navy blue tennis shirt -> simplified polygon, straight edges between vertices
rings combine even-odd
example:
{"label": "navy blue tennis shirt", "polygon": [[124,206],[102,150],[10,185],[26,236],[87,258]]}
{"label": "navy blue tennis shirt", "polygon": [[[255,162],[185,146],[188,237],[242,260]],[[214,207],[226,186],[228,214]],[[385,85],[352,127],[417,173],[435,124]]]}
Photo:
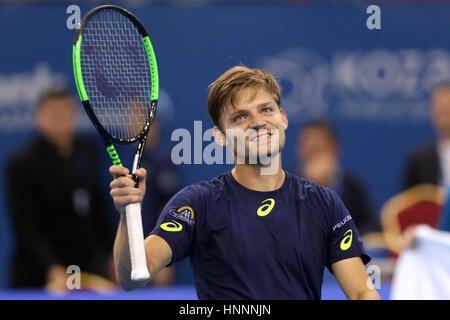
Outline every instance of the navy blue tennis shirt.
{"label": "navy blue tennis shirt", "polygon": [[199,299],[320,299],[324,267],[331,269],[332,264],[340,260],[360,256],[365,264],[371,260],[366,253],[350,214],[337,194],[333,191],[287,172],[284,183],[279,189],[268,192],[253,191],[236,182],[230,171],[211,180],[194,184],[182,189],[168,202],[151,234],[155,234],[166,240],[173,252],[173,258],[171,264],[189,256],[194,276],[196,291]]}

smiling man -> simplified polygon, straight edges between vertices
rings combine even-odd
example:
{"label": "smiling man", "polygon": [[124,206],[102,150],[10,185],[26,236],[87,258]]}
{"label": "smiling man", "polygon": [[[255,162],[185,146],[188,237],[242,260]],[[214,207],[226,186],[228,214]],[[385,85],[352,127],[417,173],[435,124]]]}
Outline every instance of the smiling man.
{"label": "smiling man", "polygon": [[[288,126],[287,116],[280,107],[280,88],[273,76],[262,70],[239,66],[230,69],[212,83],[207,105],[209,114],[215,125],[213,132],[217,143],[231,148],[235,161],[234,169],[211,180],[190,185],[177,193],[164,208],[157,225],[145,241],[148,267],[152,278],[164,267],[190,256],[198,299],[320,299],[324,268],[328,268],[336,277],[343,291],[349,299],[379,299],[379,295],[372,287],[364,266],[370,259],[365,252],[350,214],[337,194],[331,190],[288,173],[282,169],[281,154],[285,141],[285,131]],[[114,250],[117,277],[123,289],[130,290],[144,286],[146,282],[134,282],[130,280],[130,263],[124,207],[129,203],[142,201],[145,190],[145,170],[139,169],[136,173],[140,179],[139,188],[133,188],[134,184],[127,168],[112,166],[110,171],[114,178],[111,184],[111,194],[121,217]]]}

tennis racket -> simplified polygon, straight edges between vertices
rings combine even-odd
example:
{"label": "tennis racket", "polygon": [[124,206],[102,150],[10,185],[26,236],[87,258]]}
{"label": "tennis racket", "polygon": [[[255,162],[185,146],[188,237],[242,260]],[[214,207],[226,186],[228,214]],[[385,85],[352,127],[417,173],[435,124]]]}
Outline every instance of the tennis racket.
{"label": "tennis racket", "polygon": [[[83,17],[75,34],[73,46],[73,65],[76,85],[81,101],[88,116],[99,133],[106,147],[107,152],[114,165],[123,166],[113,143],[122,144],[130,144],[137,143],[137,149],[132,168],[133,178],[138,186],[138,179],[134,174],[135,170],[140,167],[143,152],[148,132],[155,114],[158,100],[159,84],[156,59],[150,39],[142,24],[128,11],[117,6],[106,5],[94,8]],[[126,206],[126,217],[132,270],[131,279],[137,281],[150,279],[146,261],[140,203],[133,203]]]}

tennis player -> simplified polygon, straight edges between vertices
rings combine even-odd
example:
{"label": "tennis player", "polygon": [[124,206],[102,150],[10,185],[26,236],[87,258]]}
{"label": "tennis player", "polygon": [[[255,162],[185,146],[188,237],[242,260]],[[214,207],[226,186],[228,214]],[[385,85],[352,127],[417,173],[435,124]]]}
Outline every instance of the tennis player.
{"label": "tennis player", "polygon": [[[152,278],[165,267],[190,256],[198,299],[320,299],[325,266],[333,273],[348,299],[379,299],[379,295],[373,287],[364,266],[371,259],[366,253],[350,214],[337,194],[333,191],[284,171],[281,166],[281,151],[285,143],[285,132],[289,122],[280,104],[280,87],[272,75],[262,70],[237,66],[227,71],[211,84],[207,105],[209,114],[215,124],[213,134],[217,143],[231,147],[236,164],[232,170],[213,179],[187,186],[172,197],[163,210],[155,228],[145,240],[145,246],[149,270]],[[114,254],[117,279],[124,290],[132,290],[145,286],[147,281],[135,282],[130,279],[130,263],[124,207],[129,203],[141,202],[145,193],[145,169],[140,169],[135,173],[140,179],[139,188],[134,188],[134,182],[125,167],[111,166],[110,171],[114,178],[111,184],[111,195],[121,218],[115,242]]]}

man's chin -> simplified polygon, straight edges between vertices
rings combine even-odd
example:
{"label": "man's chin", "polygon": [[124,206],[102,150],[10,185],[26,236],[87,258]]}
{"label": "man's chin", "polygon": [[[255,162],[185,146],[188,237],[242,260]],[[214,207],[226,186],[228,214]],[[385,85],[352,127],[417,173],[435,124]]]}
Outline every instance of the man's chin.
{"label": "man's chin", "polygon": [[276,150],[275,151],[258,153],[259,154],[252,154],[248,155],[248,153],[246,156],[240,155],[237,156],[238,162],[240,164],[252,165],[261,166],[267,166],[271,165],[271,163],[276,157],[276,156],[280,154],[280,151]]}

